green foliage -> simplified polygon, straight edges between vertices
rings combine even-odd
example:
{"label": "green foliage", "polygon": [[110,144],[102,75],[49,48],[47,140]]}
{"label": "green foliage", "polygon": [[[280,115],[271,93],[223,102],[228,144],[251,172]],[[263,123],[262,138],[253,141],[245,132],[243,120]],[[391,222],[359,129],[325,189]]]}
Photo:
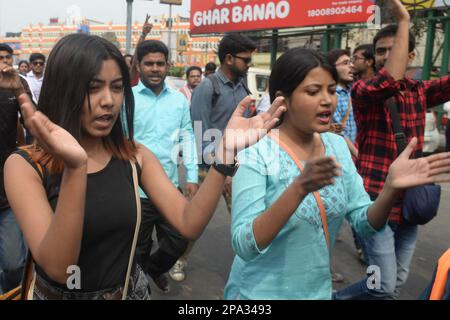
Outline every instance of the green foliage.
{"label": "green foliage", "polygon": [[169,72],[170,76],[178,77],[182,78],[185,74],[185,68],[183,67],[171,67]]}

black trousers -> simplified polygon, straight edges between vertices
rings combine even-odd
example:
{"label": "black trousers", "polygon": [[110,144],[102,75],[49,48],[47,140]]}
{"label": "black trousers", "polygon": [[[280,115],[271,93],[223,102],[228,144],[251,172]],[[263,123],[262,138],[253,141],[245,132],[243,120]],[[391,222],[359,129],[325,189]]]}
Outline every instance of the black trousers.
{"label": "black trousers", "polygon": [[[137,261],[144,271],[148,273],[153,278],[157,278],[162,274],[168,272],[175,263],[184,253],[188,247],[189,241],[179,234],[169,223],[150,200],[141,198],[142,212],[142,218],[136,251],[136,257]],[[152,253],[152,248],[153,244],[152,235],[154,229],[156,229],[158,248]]]}

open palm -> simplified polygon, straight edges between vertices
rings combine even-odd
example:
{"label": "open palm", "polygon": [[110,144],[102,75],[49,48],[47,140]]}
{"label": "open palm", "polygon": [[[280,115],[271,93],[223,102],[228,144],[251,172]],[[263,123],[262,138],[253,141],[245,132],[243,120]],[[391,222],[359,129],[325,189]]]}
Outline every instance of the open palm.
{"label": "open palm", "polygon": [[409,159],[412,153],[416,147],[417,143],[417,138],[413,138],[401,155],[394,161],[389,169],[389,174],[387,180],[391,186],[397,189],[404,189],[416,186],[433,183],[450,182],[450,153],[446,152],[432,155],[427,157],[416,159]]}
{"label": "open palm", "polygon": [[250,118],[244,117],[244,114],[248,107],[251,101],[251,97],[246,97],[238,106],[232,116],[225,130],[225,149],[230,152],[237,152],[255,143],[263,137],[278,123],[282,113],[286,111],[285,103],[283,97],[280,97],[275,100],[272,105],[267,111]]}
{"label": "open palm", "polygon": [[30,130],[32,134],[37,140],[40,146],[47,152],[57,158],[61,159],[68,168],[77,168],[85,164],[87,160],[87,155],[85,151],[74,137],[67,131],[49,120],[45,115],[38,111],[35,111],[33,106],[29,98],[26,94],[22,94],[19,98],[19,102],[21,106],[21,110],[24,118],[26,127]]}

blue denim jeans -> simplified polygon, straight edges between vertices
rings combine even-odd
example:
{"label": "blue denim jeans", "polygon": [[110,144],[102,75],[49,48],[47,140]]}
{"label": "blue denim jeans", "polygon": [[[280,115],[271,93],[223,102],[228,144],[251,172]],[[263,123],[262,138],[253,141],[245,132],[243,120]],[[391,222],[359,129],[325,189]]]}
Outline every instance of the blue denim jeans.
{"label": "blue denim jeans", "polygon": [[337,300],[358,299],[394,299],[398,298],[400,288],[406,281],[408,276],[410,264],[414,253],[417,237],[418,227],[390,222],[385,229],[379,232],[369,239],[363,239],[364,243],[365,257],[368,261],[369,266],[379,266],[380,275],[380,287],[372,289],[368,286],[368,278],[364,279],[336,292],[332,297]]}
{"label": "blue denim jeans", "polygon": [[0,294],[7,292],[20,284],[26,259],[26,248],[20,228],[11,209],[0,210]]}

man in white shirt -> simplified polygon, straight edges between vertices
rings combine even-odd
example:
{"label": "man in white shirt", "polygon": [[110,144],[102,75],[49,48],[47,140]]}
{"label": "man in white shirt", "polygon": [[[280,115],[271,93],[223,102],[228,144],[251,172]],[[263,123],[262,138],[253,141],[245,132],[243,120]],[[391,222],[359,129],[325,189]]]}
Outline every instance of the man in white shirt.
{"label": "man in white shirt", "polygon": [[44,70],[46,58],[43,54],[39,53],[32,53],[30,56],[30,63],[31,71],[27,75],[27,81],[30,87],[31,91],[33,95],[33,99],[36,104],[38,103],[44,74]]}

